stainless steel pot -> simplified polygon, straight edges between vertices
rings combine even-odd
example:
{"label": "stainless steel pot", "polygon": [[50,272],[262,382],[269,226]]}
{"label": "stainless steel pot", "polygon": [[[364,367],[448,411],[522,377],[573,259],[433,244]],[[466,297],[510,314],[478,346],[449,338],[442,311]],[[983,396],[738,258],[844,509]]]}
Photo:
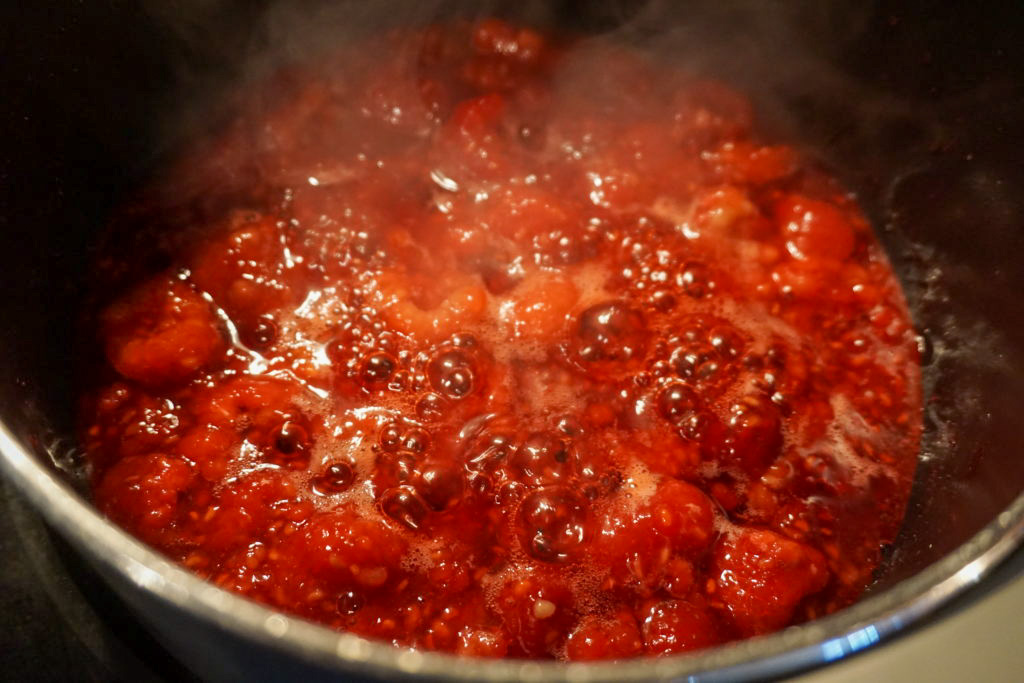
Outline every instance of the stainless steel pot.
{"label": "stainless steel pot", "polygon": [[[1024,402],[1024,273],[1017,256],[1024,241],[1024,90],[1021,18],[990,6],[962,9],[921,2],[795,3],[766,12],[762,3],[597,3],[492,3],[486,10],[517,13],[587,31],[620,31],[625,38],[651,40],[663,54],[695,59],[751,90],[779,134],[816,149],[861,196],[900,272],[924,340],[927,386],[925,445],[907,521],[866,599],[848,610],[780,633],[691,655],[611,664],[571,664],[471,660],[391,648],[287,617],[206,584],[129,537],[96,513],[62,468],[72,465],[74,370],[79,351],[74,320],[89,245],[113,205],[186,133],[180,122],[195,122],[208,108],[209,95],[246,71],[241,60],[257,46],[260,54],[289,53],[311,3],[282,15],[278,4],[225,2],[112,5],[67,3],[58,13],[50,6],[9,3],[3,10],[7,102],[0,106],[7,134],[2,168],[0,316],[0,468],[187,665],[207,678],[225,680],[327,679],[348,677],[616,681],[695,676],[708,680],[771,677],[834,661],[899,633],[983,577],[1024,539],[1024,451],[1020,415]],[[431,16],[421,3],[409,3],[406,16],[392,3],[371,17],[356,2],[317,11],[320,39],[362,26]]]}

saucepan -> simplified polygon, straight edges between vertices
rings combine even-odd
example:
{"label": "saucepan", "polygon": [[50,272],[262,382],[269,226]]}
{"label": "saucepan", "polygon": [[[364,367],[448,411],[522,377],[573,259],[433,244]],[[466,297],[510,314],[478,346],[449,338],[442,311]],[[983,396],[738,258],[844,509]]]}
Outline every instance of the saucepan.
{"label": "saucepan", "polygon": [[[57,531],[91,562],[167,648],[201,676],[219,680],[378,678],[617,681],[694,676],[703,679],[771,678],[834,661],[900,634],[984,577],[1024,539],[1024,289],[1024,49],[1024,15],[986,3],[871,2],[680,2],[298,3],[178,0],[174,2],[7,3],[2,12],[4,90],[0,222],[0,468]],[[218,97],[278,60],[295,58],[305,41],[342,40],[367,28],[484,12],[508,15],[585,34],[616,34],[630,41],[648,41],[670,58],[691,59],[750,93],[773,133],[818,155],[860,196],[902,280],[921,338],[925,383],[925,434],[915,486],[903,529],[863,601],[834,615],[778,633],[689,655],[603,664],[473,660],[392,648],[285,616],[204,583],[123,532],[95,511],[77,479],[74,437],[75,369],[82,353],[77,321],[90,249],[111,212],[170,152],[217,116]]]}

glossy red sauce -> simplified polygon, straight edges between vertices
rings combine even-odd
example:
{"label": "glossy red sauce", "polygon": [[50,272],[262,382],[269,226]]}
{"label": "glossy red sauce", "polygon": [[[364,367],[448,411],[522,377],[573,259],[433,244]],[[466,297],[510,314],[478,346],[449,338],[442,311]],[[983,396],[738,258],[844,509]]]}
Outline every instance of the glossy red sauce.
{"label": "glossy red sauce", "polygon": [[[244,104],[224,133],[197,146],[125,215],[170,261],[104,304],[94,323],[109,366],[82,401],[83,436],[100,509],[135,535],[214,583],[302,617],[387,642],[477,656],[594,659],[681,652],[768,632],[831,612],[856,601],[898,528],[914,471],[920,425],[916,339],[898,282],[851,195],[798,151],[758,139],[749,101],[730,89],[616,47],[588,42],[559,44],[529,29],[487,20],[477,25],[395,33],[281,75]],[[98,283],[129,269],[122,254],[100,261]]]}

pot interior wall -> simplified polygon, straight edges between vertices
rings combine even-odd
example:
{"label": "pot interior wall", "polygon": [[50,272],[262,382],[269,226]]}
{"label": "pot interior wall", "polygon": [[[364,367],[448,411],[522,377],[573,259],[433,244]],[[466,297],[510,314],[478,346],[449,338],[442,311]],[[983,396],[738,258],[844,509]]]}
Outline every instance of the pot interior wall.
{"label": "pot interior wall", "polygon": [[[904,281],[916,320],[926,338],[927,440],[905,529],[880,575],[879,588],[914,573],[963,542],[1024,491],[1024,462],[1019,415],[1024,406],[1024,271],[1017,259],[1024,240],[1024,173],[1018,151],[1024,148],[1024,91],[1021,18],[988,5],[962,9],[926,2],[792,3],[783,6],[736,1],[724,3],[513,3],[489,3],[487,11],[528,15],[534,19],[651,41],[666,55],[697,60],[750,90],[777,134],[816,150],[861,196]],[[219,2],[121,3],[10,3],[3,9],[6,97],[0,109],[5,131],[2,177],[0,312],[7,328],[0,338],[0,416],[47,463],[51,451],[67,463],[73,424],[77,314],[89,248],[112,209],[214,107],[212,94],[248,72],[251,57],[271,42],[297,35],[298,28],[271,3]],[[354,31],[353,16],[364,25],[405,16],[427,19],[440,13],[422,3],[400,3],[406,11],[365,13],[360,3],[345,3],[331,10],[317,40]]]}

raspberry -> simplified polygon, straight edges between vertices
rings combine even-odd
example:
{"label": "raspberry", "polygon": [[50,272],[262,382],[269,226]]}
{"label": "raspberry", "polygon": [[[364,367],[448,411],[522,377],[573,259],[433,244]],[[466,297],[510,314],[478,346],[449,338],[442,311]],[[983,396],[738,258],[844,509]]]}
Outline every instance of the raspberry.
{"label": "raspberry", "polygon": [[91,300],[111,303],[91,314],[105,362],[88,358],[80,422],[97,504],[111,519],[214,584],[312,621],[400,646],[487,657],[601,660],[685,652],[779,629],[841,608],[858,598],[899,524],[913,477],[921,420],[915,335],[898,283],[862,215],[843,188],[793,147],[759,137],[750,104],[740,93],[601,37],[563,40],[502,19],[397,29],[321,55],[319,65],[292,65],[245,95],[233,122],[195,146],[118,218],[119,230],[138,225],[131,249],[152,245],[154,254],[102,253]]}

